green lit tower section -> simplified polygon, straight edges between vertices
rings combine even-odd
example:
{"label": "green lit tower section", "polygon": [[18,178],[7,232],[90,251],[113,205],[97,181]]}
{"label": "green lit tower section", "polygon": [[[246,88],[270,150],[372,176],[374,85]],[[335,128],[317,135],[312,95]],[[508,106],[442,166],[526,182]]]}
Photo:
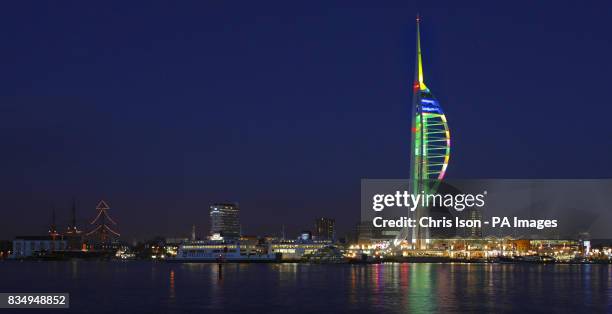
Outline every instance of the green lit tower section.
{"label": "green lit tower section", "polygon": [[[435,193],[437,182],[443,179],[448,165],[450,154],[450,133],[446,118],[441,106],[424,82],[419,24],[421,19],[417,16],[416,62],[415,77],[413,88],[411,156],[411,193]],[[421,228],[418,224],[412,231],[412,242],[415,249],[426,249],[430,238],[429,228]],[[428,216],[428,208],[423,208],[419,206],[412,215],[417,219]]]}

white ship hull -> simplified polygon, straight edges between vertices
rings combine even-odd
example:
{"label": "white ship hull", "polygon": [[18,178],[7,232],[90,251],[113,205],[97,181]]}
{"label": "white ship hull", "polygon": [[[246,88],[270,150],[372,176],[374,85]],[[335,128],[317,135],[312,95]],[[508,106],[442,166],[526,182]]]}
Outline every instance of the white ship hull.
{"label": "white ship hull", "polygon": [[188,257],[181,257],[177,256],[173,258],[167,259],[167,261],[172,262],[201,262],[205,263],[208,262],[212,263],[233,262],[239,263],[244,262],[273,262],[277,261],[277,257],[274,255],[263,255],[259,256],[210,256]]}
{"label": "white ship hull", "polygon": [[224,242],[202,241],[186,243],[180,246],[176,256],[167,260],[174,262],[272,262],[277,261],[277,255],[270,252],[269,248],[265,250],[257,250],[256,246],[243,244],[239,242]]}

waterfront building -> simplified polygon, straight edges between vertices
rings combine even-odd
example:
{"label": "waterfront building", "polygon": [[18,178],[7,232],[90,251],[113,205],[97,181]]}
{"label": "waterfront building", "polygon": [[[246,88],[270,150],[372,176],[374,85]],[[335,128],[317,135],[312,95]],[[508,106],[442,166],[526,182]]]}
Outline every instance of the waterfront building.
{"label": "waterfront building", "polygon": [[60,237],[48,235],[49,236],[22,236],[16,237],[13,241],[13,248],[11,256],[13,258],[21,258],[39,256],[43,256],[50,253],[58,251],[66,250],[68,244],[66,240]]}
{"label": "waterfront building", "polygon": [[335,219],[327,218],[319,218],[315,220],[315,238],[319,240],[328,240],[335,241]]}
{"label": "waterfront building", "polygon": [[[490,236],[483,238],[468,238],[458,237],[446,239],[431,239],[427,249],[413,250],[411,244],[403,243],[394,247],[390,245],[390,241],[382,241],[366,243],[358,243],[349,245],[345,252],[345,257],[358,259],[364,256],[375,258],[396,259],[420,257],[437,257],[458,260],[494,260],[499,259],[520,260],[543,260],[548,261],[553,260],[565,262],[572,261],[581,256],[586,256],[590,254],[584,254],[584,248],[580,241],[572,240],[541,240],[515,239],[509,236],[500,238]],[[598,252],[600,258],[608,259],[607,251]]]}
{"label": "waterfront building", "polygon": [[523,254],[529,252],[531,249],[530,240],[528,239],[519,239],[514,241],[516,251],[520,254]]}
{"label": "waterfront building", "polygon": [[342,263],[346,262],[345,255],[345,250],[341,247],[330,245],[322,248],[318,250],[311,254],[307,254],[302,257],[302,261],[303,260],[313,263]]}
{"label": "waterfront building", "polygon": [[240,212],[238,204],[232,203],[217,203],[210,206],[210,235],[218,234],[225,239],[240,239],[240,225],[239,212]]}
{"label": "waterfront building", "polygon": [[301,237],[296,240],[284,240],[274,241],[270,243],[271,252],[277,254],[281,253],[281,260],[300,260],[311,255],[315,255],[318,251],[330,246],[333,243],[329,240],[321,240],[305,239]]}

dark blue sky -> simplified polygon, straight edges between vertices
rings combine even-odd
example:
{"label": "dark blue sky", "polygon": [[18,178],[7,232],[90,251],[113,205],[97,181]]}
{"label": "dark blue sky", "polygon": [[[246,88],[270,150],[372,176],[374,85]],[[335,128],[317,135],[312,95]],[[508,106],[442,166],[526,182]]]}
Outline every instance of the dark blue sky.
{"label": "dark blue sky", "polygon": [[612,5],[602,2],[599,6],[578,2],[567,4],[512,3],[439,1],[425,6],[406,1],[386,2],[384,7],[373,7],[374,2],[237,2],[221,1],[113,3],[23,2],[4,3],[0,11],[0,120],[2,220],[0,238],[45,232],[52,206],[58,207],[58,222],[64,229],[72,196],[78,198],[81,229],[93,215],[97,199],[106,199],[127,240],[152,235],[186,235],[194,222],[202,235],[207,229],[207,213],[210,202],[230,200],[241,203],[243,232],[251,234],[279,233],[283,222],[291,233],[310,227],[315,216],[335,216],[341,231],[348,231],[358,219],[360,178],[399,178],[408,177],[411,88],[414,70],[415,14],[421,11],[425,80],[444,107],[451,128],[452,148],[448,176],[454,178],[611,178],[612,135],[608,120],[612,113],[610,97]]}

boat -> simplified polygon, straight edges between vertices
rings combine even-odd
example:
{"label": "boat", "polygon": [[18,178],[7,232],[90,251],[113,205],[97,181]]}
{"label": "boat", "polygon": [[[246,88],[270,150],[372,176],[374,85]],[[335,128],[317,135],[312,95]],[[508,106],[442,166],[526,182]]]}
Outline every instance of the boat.
{"label": "boat", "polygon": [[186,242],[180,245],[176,256],[166,259],[170,262],[211,262],[215,263],[232,262],[275,262],[280,259],[280,255],[272,253],[268,245],[257,244],[240,241],[223,240],[219,241],[209,240],[203,241],[192,241]]}
{"label": "boat", "polygon": [[533,255],[530,255],[526,256],[522,256],[504,257],[500,257],[498,260],[499,263],[536,263],[540,264],[549,263],[554,263],[557,261],[551,256],[543,256]]}

